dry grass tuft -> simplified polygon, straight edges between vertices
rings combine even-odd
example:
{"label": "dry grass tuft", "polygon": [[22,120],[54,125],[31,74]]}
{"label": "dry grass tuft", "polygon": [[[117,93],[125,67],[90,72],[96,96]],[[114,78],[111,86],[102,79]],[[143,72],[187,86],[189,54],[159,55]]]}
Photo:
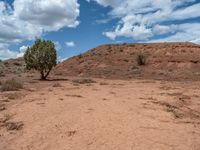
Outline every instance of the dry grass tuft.
{"label": "dry grass tuft", "polygon": [[2,83],[1,87],[1,91],[15,91],[19,90],[23,88],[23,83],[20,82],[15,80],[16,79],[12,79],[10,80],[6,80],[6,81]]}
{"label": "dry grass tuft", "polygon": [[21,122],[6,122],[5,125],[6,129],[9,130],[21,130],[23,128],[24,124]]}
{"label": "dry grass tuft", "polygon": [[3,118],[0,118],[0,127],[4,127],[8,130],[21,130],[23,128],[24,124],[21,122],[11,122],[10,120],[12,116],[8,114],[5,114]]}

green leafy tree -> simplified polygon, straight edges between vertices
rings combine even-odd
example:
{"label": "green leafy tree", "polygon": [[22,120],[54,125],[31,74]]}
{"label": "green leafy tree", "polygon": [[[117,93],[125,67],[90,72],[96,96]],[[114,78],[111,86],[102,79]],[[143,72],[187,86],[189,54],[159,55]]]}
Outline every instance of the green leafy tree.
{"label": "green leafy tree", "polygon": [[53,67],[56,66],[57,55],[56,52],[55,46],[53,42],[48,40],[47,41],[39,39],[37,40],[36,40],[33,46],[28,48],[24,55],[25,62],[26,64],[26,68],[29,70],[34,69],[32,70],[36,70],[40,72],[41,78],[42,80],[46,80],[46,79],[48,76]]}

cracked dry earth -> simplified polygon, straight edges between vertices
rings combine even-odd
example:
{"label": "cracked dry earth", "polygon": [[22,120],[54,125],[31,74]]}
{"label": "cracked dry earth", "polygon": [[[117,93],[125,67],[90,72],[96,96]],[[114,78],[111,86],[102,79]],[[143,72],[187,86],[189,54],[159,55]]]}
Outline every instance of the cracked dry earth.
{"label": "cracked dry earth", "polygon": [[[0,122],[0,149],[3,150],[200,150],[200,86],[199,82],[170,82],[158,81],[136,80],[127,81],[95,79],[98,83],[88,84],[75,84],[71,81],[58,81],[57,86],[53,86],[54,82],[44,82],[42,86],[34,89],[34,84],[27,86],[32,86],[32,88],[11,93],[19,95],[9,99],[10,92],[4,92],[0,93],[0,103],[5,108],[0,111],[1,124]],[[8,121],[20,124],[20,128],[11,128],[11,130],[5,125]]]}

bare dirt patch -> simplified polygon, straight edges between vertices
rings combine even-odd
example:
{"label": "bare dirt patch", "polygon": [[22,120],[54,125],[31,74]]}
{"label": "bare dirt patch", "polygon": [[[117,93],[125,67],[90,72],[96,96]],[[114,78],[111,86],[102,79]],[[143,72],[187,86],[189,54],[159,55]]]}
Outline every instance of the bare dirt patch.
{"label": "bare dirt patch", "polygon": [[[0,149],[7,150],[33,150],[37,149],[44,150],[66,149],[85,150],[115,150],[119,149],[128,150],[174,150],[200,150],[200,116],[199,112],[200,108],[199,101],[199,82],[186,83],[184,82],[169,82],[141,80],[130,80],[132,81],[115,80],[91,79],[97,82],[91,84],[94,86],[85,86],[89,83],[83,84],[78,83],[78,86],[72,86],[71,81],[49,81],[36,83],[37,89],[32,91],[27,90],[19,91],[27,95],[10,101],[15,101],[14,105],[7,105],[4,101],[5,110],[0,111]],[[7,94],[16,93],[12,92],[5,93],[3,91],[0,95],[1,99]],[[29,83],[26,87],[33,88],[36,86]],[[54,83],[59,86],[53,87]],[[162,86],[171,88],[160,88]],[[5,114],[15,114],[13,116]]]}

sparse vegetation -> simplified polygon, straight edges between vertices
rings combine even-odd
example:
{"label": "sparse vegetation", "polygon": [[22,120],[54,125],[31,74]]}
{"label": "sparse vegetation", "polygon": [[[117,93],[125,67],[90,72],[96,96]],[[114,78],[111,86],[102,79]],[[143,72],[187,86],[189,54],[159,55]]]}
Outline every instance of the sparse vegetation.
{"label": "sparse vegetation", "polygon": [[141,66],[142,65],[146,65],[146,58],[145,54],[141,53],[140,52],[137,56],[136,60],[139,66],[140,65]]}
{"label": "sparse vegetation", "polygon": [[2,70],[1,72],[0,70],[0,77],[4,77],[5,75]]}
{"label": "sparse vegetation", "polygon": [[104,82],[100,82],[99,85],[109,85],[109,83]]}
{"label": "sparse vegetation", "polygon": [[0,104],[0,112],[6,110],[5,104]]}
{"label": "sparse vegetation", "polygon": [[97,82],[92,79],[76,79],[72,81],[75,83],[82,84],[95,83]]}
{"label": "sparse vegetation", "polygon": [[10,80],[6,80],[6,81],[2,83],[1,87],[1,91],[15,91],[23,88],[23,83],[15,80],[16,79],[12,79]]}
{"label": "sparse vegetation", "polygon": [[54,85],[53,83],[53,87],[61,87],[63,86],[59,83],[55,83]]}
{"label": "sparse vegetation", "polygon": [[1,118],[0,119],[0,126],[3,126],[6,122],[10,120],[12,116],[8,114],[6,114]]}
{"label": "sparse vegetation", "polygon": [[80,54],[77,56],[79,59],[83,58],[82,54]]}
{"label": "sparse vegetation", "polygon": [[24,124],[21,122],[6,122],[5,125],[6,129],[9,130],[21,130],[23,128]]}
{"label": "sparse vegetation", "polygon": [[68,136],[70,137],[76,134],[77,131],[73,130],[74,131],[68,131]]}
{"label": "sparse vegetation", "polygon": [[136,65],[133,65],[132,68],[131,68],[134,74],[140,74],[141,72],[141,70],[140,66]]}
{"label": "sparse vegetation", "polygon": [[9,93],[4,96],[6,97],[10,100],[20,99],[23,95],[19,93],[15,92],[16,93]]}
{"label": "sparse vegetation", "polygon": [[20,66],[23,65],[19,62],[14,62],[13,64],[16,66]]}
{"label": "sparse vegetation", "polygon": [[28,48],[24,56],[25,61],[26,65],[26,68],[29,70],[34,69],[32,70],[36,70],[40,72],[41,78],[42,80],[46,80],[46,79],[48,76],[53,67],[56,66],[56,62],[57,56],[55,46],[53,42],[46,40],[48,41],[37,39],[39,40],[36,40],[34,45],[33,46]]}
{"label": "sparse vegetation", "polygon": [[176,118],[177,119],[182,117],[182,114],[178,112],[178,110],[173,107],[168,107],[167,106],[166,111],[172,113],[175,119]]}
{"label": "sparse vegetation", "polygon": [[0,62],[0,77],[4,76],[4,72],[3,69],[4,71],[4,67],[3,63]]}
{"label": "sparse vegetation", "polygon": [[3,118],[0,118],[0,127],[4,127],[8,130],[21,130],[23,128],[24,124],[21,122],[12,122],[10,121],[11,117],[11,115],[7,114],[5,114]]}

